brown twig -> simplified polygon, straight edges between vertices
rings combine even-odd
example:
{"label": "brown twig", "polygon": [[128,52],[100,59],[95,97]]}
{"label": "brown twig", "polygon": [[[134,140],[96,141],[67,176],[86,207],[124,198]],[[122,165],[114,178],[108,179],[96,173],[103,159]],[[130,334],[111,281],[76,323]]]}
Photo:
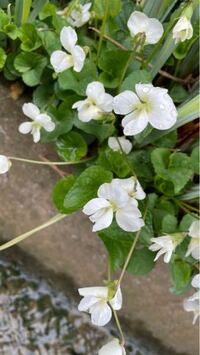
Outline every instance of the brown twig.
{"label": "brown twig", "polygon": [[[64,177],[67,175],[67,174],[55,165],[49,165],[53,170],[59,174],[59,176]],[[46,162],[49,162],[49,160],[43,156],[42,155],[38,156],[40,157],[40,159]]]}
{"label": "brown twig", "polygon": [[[186,78],[180,78],[173,75],[163,70],[159,70],[159,74],[165,77],[181,84],[186,85],[194,83],[194,82],[199,79],[197,78],[194,79],[190,73]],[[104,35],[103,38],[111,43],[122,50],[126,51],[130,51],[129,49],[124,46],[120,43],[109,36],[108,35]],[[100,34],[100,31],[94,27],[89,27],[89,29],[95,32],[95,33]],[[140,56],[135,56],[135,60],[136,59],[141,62],[143,62],[143,58],[139,57]],[[154,66],[150,63],[148,63],[149,68],[151,68]]]}

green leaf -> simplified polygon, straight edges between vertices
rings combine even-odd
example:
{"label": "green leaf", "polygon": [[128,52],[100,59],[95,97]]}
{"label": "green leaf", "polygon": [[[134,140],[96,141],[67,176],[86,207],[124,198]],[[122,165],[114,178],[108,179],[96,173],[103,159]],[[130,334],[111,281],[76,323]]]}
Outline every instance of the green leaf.
{"label": "green leaf", "polygon": [[113,134],[115,129],[113,122],[106,122],[106,120],[102,120],[96,121],[97,120],[92,120],[89,122],[84,123],[78,119],[77,114],[74,121],[74,125],[79,129],[89,134],[93,135],[98,138],[100,142],[104,141],[107,138]]}
{"label": "green leaf", "polygon": [[154,145],[158,147],[170,148],[174,148],[176,145],[178,136],[177,131],[178,130],[173,130],[175,131],[170,132],[164,136],[160,138],[159,138],[153,142]]}
{"label": "green leaf", "polygon": [[128,158],[132,166],[134,171],[138,177],[143,177],[147,179],[151,179],[152,178],[154,173],[153,168],[151,161],[151,150],[147,149],[145,150],[141,150],[135,151],[129,154]]}
{"label": "green leaf", "polygon": [[186,184],[191,178],[193,174],[191,164],[191,160],[186,154],[182,153],[171,153],[169,149],[161,148],[156,148],[151,154],[151,160],[158,178],[165,180],[172,183],[174,187],[174,193],[177,194],[181,191]]}
{"label": "green leaf", "polygon": [[180,223],[179,228],[180,232],[188,232],[191,225],[196,219],[190,214],[185,214],[187,215],[184,215]]}
{"label": "green leaf", "polygon": [[177,228],[177,223],[178,223],[177,219],[174,215],[170,214],[166,214],[162,220],[162,233],[175,233]]}
{"label": "green leaf", "polygon": [[175,103],[182,103],[187,97],[188,93],[185,88],[181,85],[177,83],[175,83],[169,93],[171,97]]}
{"label": "green leaf", "polygon": [[15,12],[14,16],[16,25],[20,26],[21,25],[27,22],[29,16],[32,3],[32,0],[16,0],[15,3]]}
{"label": "green leaf", "polygon": [[119,86],[121,75],[125,65],[130,55],[130,52],[117,49],[109,49],[102,51],[102,53],[98,63],[99,68],[104,72],[100,74],[99,79],[104,85],[106,87],[111,88],[115,88]]}
{"label": "green leaf", "polygon": [[81,174],[76,180],[73,186],[66,195],[65,198],[64,205],[69,214],[81,208],[92,198],[96,197],[97,191],[100,185],[106,182],[110,182],[112,178],[112,173],[98,166],[93,166],[84,170]]}
{"label": "green leaf", "polygon": [[135,85],[138,83],[148,83],[152,81],[151,75],[148,71],[144,70],[136,70],[129,74],[123,82],[120,89],[121,92],[125,90],[135,90]]}
{"label": "green leaf", "polygon": [[35,104],[41,108],[45,107],[51,103],[52,103],[53,100],[55,95],[54,94],[54,86],[50,84],[44,84],[40,85],[34,90],[33,95],[33,100],[34,104]]}
{"label": "green leaf", "polygon": [[71,175],[66,176],[68,177],[62,179],[58,181],[54,187],[53,192],[53,201],[56,207],[60,213],[67,213],[67,211],[64,207],[64,200],[66,195],[73,185],[76,179],[75,176]]}
{"label": "green leaf", "polygon": [[21,52],[20,54],[16,56],[14,63],[15,69],[22,73],[22,78],[25,84],[29,86],[35,86],[39,84],[42,73],[47,64],[47,58],[37,53]]}
{"label": "green leaf", "polygon": [[[55,5],[50,3],[46,3],[42,8],[40,12],[39,13],[39,19],[42,20],[46,19],[48,17],[53,16],[56,12],[56,7]],[[43,1],[45,0],[42,1],[44,2],[47,0]]]}
{"label": "green leaf", "polygon": [[[95,17],[98,19],[103,19],[106,10],[107,4],[107,0],[103,0],[99,1],[100,0],[94,0],[92,9],[95,13]],[[122,4],[121,0],[109,0],[108,9],[108,16],[113,17],[117,16],[121,9],[122,5]]]}
{"label": "green leaf", "polygon": [[0,32],[2,32],[8,35],[11,39],[15,40],[17,38],[18,34],[18,30],[15,24],[11,23],[10,17],[2,10],[0,8]]}
{"label": "green leaf", "polygon": [[197,174],[199,174],[200,172],[200,166],[199,151],[200,147],[198,146],[199,147],[195,147],[192,152],[191,156],[191,160],[193,171]]}
{"label": "green leaf", "polygon": [[1,70],[4,66],[5,65],[7,56],[3,48],[0,48],[0,68]]}
{"label": "green leaf", "polygon": [[[33,6],[33,10],[32,10],[30,15],[29,17],[29,21],[32,22],[34,21],[40,12],[43,7],[44,7],[48,0],[34,0]],[[51,5],[55,7],[55,5]],[[39,17],[41,20],[43,19]]]}
{"label": "green leaf", "polygon": [[43,31],[39,32],[39,36],[42,42],[43,47],[44,47],[49,55],[51,55],[53,51],[61,49],[61,46],[59,37],[56,33],[46,30],[48,31]]}
{"label": "green leaf", "polygon": [[176,294],[180,294],[184,292],[188,287],[190,285],[192,270],[191,266],[186,262],[182,260],[176,259],[174,261],[170,263],[170,272],[172,287],[171,291]]}
{"label": "green leaf", "polygon": [[25,23],[21,28],[20,32],[19,33],[19,37],[22,42],[21,45],[21,49],[28,52],[32,51],[40,47],[41,45],[42,44],[34,25],[29,23]]}
{"label": "green leaf", "polygon": [[135,275],[144,275],[148,273],[153,269],[154,265],[154,253],[150,251],[147,247],[143,247],[145,248],[137,249],[135,250],[131,259],[128,267],[127,270],[131,273]]}
{"label": "green leaf", "polygon": [[57,152],[61,159],[65,161],[74,161],[79,160],[87,154],[87,145],[84,139],[79,133],[75,132],[70,132],[66,134],[61,136],[57,139],[56,144]]}
{"label": "green leaf", "polygon": [[81,96],[85,96],[86,95],[86,91],[87,85],[91,82],[96,80],[97,78],[97,72],[96,67],[94,63],[88,59],[87,59],[83,68],[81,72],[79,73],[74,72],[71,68],[63,72],[58,75],[58,81],[59,85],[62,90],[71,90],[75,92],[79,95]]}
{"label": "green leaf", "polygon": [[109,169],[119,177],[121,177],[122,178],[127,176],[130,172],[130,168],[123,156],[120,152],[111,150],[109,147],[104,148],[106,149],[102,149],[99,151],[99,155],[97,163],[107,169]]}

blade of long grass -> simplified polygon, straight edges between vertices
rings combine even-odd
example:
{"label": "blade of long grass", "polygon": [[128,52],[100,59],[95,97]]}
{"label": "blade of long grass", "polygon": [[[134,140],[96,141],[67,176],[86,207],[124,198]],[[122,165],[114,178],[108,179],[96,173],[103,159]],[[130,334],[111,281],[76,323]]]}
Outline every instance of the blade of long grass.
{"label": "blade of long grass", "polygon": [[173,8],[174,7],[178,0],[165,0],[159,1],[161,0],[157,0],[151,1],[153,0],[149,0],[145,2],[145,4],[143,10],[149,17],[154,17],[162,21],[167,17],[169,13]]}
{"label": "blade of long grass", "polygon": [[47,0],[36,0],[35,2],[34,0],[33,9],[29,17],[29,22],[33,22],[36,18],[43,7],[47,2]]}
{"label": "blade of long grass", "polygon": [[192,121],[197,118],[198,118],[199,112],[199,103],[200,95],[197,95],[189,101],[179,106],[178,111],[178,118],[176,124],[171,128],[167,130],[162,131],[156,130],[154,130],[145,138],[144,139],[140,145],[141,147],[151,143],[157,139],[178,128]]}
{"label": "blade of long grass", "polygon": [[16,0],[15,5],[14,20],[16,25],[19,26],[27,22],[29,16],[32,3],[32,0]]}
{"label": "blade of long grass", "polygon": [[197,199],[199,199],[200,195],[200,185],[198,184],[199,185],[194,185],[190,190],[183,194],[177,197],[179,200],[186,201]]}

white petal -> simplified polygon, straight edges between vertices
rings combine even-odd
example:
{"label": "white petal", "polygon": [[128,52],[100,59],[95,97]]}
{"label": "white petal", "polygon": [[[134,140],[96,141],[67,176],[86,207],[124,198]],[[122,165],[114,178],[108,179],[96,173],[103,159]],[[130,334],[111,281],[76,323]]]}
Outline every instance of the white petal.
{"label": "white petal", "polygon": [[127,202],[129,197],[128,197],[127,193],[123,189],[119,187],[119,185],[116,181],[116,179],[113,179],[111,183],[105,183],[100,186],[97,193],[99,197],[103,197],[103,198],[107,199],[113,203],[118,207],[120,207],[124,206]]}
{"label": "white petal", "polygon": [[31,134],[33,135],[33,139],[34,143],[38,143],[40,139],[40,128],[38,127],[33,127]]}
{"label": "white petal", "polygon": [[103,103],[100,103],[99,106],[103,112],[112,112],[113,108],[113,97],[109,94],[105,93],[103,99]]}
{"label": "white petal", "polygon": [[81,47],[77,45],[77,46],[74,47],[71,51],[73,59],[74,67],[73,65],[74,71],[79,72],[81,71],[84,65],[84,60],[85,62],[86,55],[84,51]]}
{"label": "white petal", "polygon": [[146,112],[144,111],[135,111],[126,116],[124,118],[122,121],[122,125],[124,128],[124,135],[130,136],[138,134],[143,131],[146,127],[148,123],[148,116]]}
{"label": "white petal", "polygon": [[82,312],[87,312],[90,308],[92,306],[99,301],[95,296],[87,296],[83,298],[80,302],[78,306],[78,310]]}
{"label": "white petal", "polygon": [[85,215],[90,215],[98,211],[99,209],[106,208],[110,207],[110,204],[106,199],[102,198],[95,198],[91,200],[83,207],[83,213],[87,214]]}
{"label": "white petal", "polygon": [[200,249],[199,238],[192,238],[189,244],[188,249],[186,255],[186,256],[190,256],[188,255],[192,254],[193,258],[197,260],[200,260]]}
{"label": "white petal", "polygon": [[105,90],[103,84],[97,81],[96,81],[89,83],[86,90],[86,94],[88,97],[89,98],[94,101],[94,103],[98,104],[102,104],[104,100]]}
{"label": "white petal", "polygon": [[79,288],[78,291],[80,295],[85,297],[86,296],[93,296],[101,298],[105,298],[106,299],[108,295],[108,287],[104,287],[105,286],[101,287],[91,287]]}
{"label": "white petal", "polygon": [[98,355],[126,355],[126,353],[124,347],[120,345],[119,341],[118,339],[114,339],[102,347],[99,351]]}
{"label": "white petal", "polygon": [[[154,87],[153,85],[148,83],[149,84],[143,84],[139,83],[135,85],[135,89],[136,93],[140,99],[140,100],[145,102],[146,101],[148,100],[148,96],[151,91],[152,91]],[[167,91],[168,90],[164,91],[167,92]]]}
{"label": "white petal", "polygon": [[46,114],[41,114],[37,116],[36,122],[37,122],[48,132],[52,132],[55,128],[55,124],[52,120],[50,116]]}
{"label": "white petal", "polygon": [[82,11],[85,12],[86,12],[91,8],[92,4],[91,2],[87,3],[82,6]]}
{"label": "white petal", "polygon": [[192,280],[192,283],[191,283],[194,288],[200,288],[200,274],[198,274],[194,276]]}
{"label": "white petal", "polygon": [[20,133],[25,134],[30,133],[32,129],[32,122],[25,122],[21,124],[20,124],[18,129]]}
{"label": "white petal", "polygon": [[145,44],[154,44],[158,42],[162,36],[164,31],[163,27],[159,20],[158,20],[154,18],[149,18],[148,20],[148,24],[145,32],[146,36]]}
{"label": "white petal", "polygon": [[172,251],[167,251],[164,256],[164,259],[163,259],[165,263],[169,263],[171,259],[173,251],[171,250]]}
{"label": "white petal", "polygon": [[106,209],[104,213],[99,218],[95,220],[95,223],[92,230],[94,232],[107,228],[111,225],[113,218],[113,209],[111,208],[107,209]]}
{"label": "white petal", "polygon": [[76,32],[72,27],[68,26],[69,27],[63,27],[60,34],[60,40],[63,47],[70,53],[74,48],[78,38]]}
{"label": "white petal", "polygon": [[200,238],[200,221],[198,220],[194,220],[196,221],[193,221],[190,227],[188,232],[189,236],[193,237],[194,238]]}
{"label": "white petal", "polygon": [[114,111],[117,114],[121,114],[121,115],[125,114],[126,115],[133,111],[136,105],[140,103],[140,102],[136,94],[133,92],[129,90],[127,90],[114,97],[113,101]]}
{"label": "white petal", "polygon": [[122,307],[122,294],[121,289],[122,288],[118,287],[117,291],[114,297],[109,302],[114,310],[120,310]]}
{"label": "white petal", "polygon": [[130,16],[128,21],[127,23],[128,29],[129,27],[130,32],[133,37],[139,33],[144,33],[146,30],[148,19],[148,17],[143,13],[138,11],[134,11]]}
{"label": "white petal", "polygon": [[[116,137],[109,137],[108,142],[108,146],[114,151],[121,151],[121,149],[122,149],[125,154],[129,154],[132,148],[132,144],[126,137],[122,136],[123,137],[118,137],[118,140],[117,139]],[[119,144],[120,141],[120,145]],[[121,147],[119,146],[121,145]],[[118,141],[119,140],[119,143]]]}
{"label": "white petal", "polygon": [[91,316],[91,320],[94,325],[99,326],[105,326],[111,320],[112,314],[111,308],[109,306],[106,302],[99,302],[90,308]]}
{"label": "white petal", "polygon": [[24,105],[23,103],[22,110],[24,114],[25,115],[30,118],[34,120],[37,116],[39,113],[40,115],[40,111],[38,107],[32,103],[25,103]]}
{"label": "white petal", "polygon": [[139,210],[135,205],[136,204],[128,203],[125,207],[120,210],[116,212],[116,221],[117,223],[123,230],[132,232],[140,230],[144,225],[144,222],[142,218],[140,218],[141,214]]}
{"label": "white petal", "polygon": [[193,34],[193,28],[189,20],[184,16],[182,16],[178,21],[174,27],[173,30],[173,38],[175,41],[175,43],[182,42],[183,42],[188,39],[192,38]]}
{"label": "white petal", "polygon": [[12,164],[10,160],[5,156],[4,155],[0,155],[0,174],[2,174],[7,173],[10,168]]}
{"label": "white petal", "polygon": [[73,60],[72,56],[68,54],[63,51],[59,50],[52,52],[50,59],[51,64],[53,67],[56,73],[60,73],[73,66]]}

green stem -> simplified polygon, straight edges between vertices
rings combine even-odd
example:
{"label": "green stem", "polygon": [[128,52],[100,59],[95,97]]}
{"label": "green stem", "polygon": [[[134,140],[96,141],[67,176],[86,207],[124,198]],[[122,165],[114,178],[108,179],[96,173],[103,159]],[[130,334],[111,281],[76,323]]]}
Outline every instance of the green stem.
{"label": "green stem", "polygon": [[116,137],[116,139],[118,143],[122,154],[123,154],[124,158],[124,159],[129,167],[132,174],[134,176],[137,178],[137,177],[127,157],[127,156],[123,150],[122,146],[118,137]]}
{"label": "green stem", "polygon": [[14,157],[10,156],[9,159],[12,160],[18,161],[25,162],[33,164],[48,165],[71,165],[84,163],[93,159],[94,157],[87,158],[82,160],[73,161],[69,162],[54,162],[48,161],[50,162],[43,161],[31,160],[22,158]]}
{"label": "green stem", "polygon": [[50,219],[48,221],[41,225],[25,233],[18,236],[10,241],[7,242],[0,246],[0,251],[4,250],[13,246],[39,231],[46,228],[55,223],[59,221],[67,216],[66,214],[57,214],[57,215]]}
{"label": "green stem", "polygon": [[119,331],[121,339],[121,345],[124,346],[125,344],[125,338],[123,333],[122,328],[120,324],[120,322],[118,318],[117,312],[112,308],[113,313],[117,327]]}
{"label": "green stem", "polygon": [[97,55],[97,62],[98,60],[100,55],[103,39],[104,36],[106,23],[108,15],[109,5],[109,0],[106,0],[106,6],[104,15],[103,19],[102,24],[100,35],[98,46]]}
{"label": "green stem", "polygon": [[192,212],[185,206],[179,201],[175,199],[172,200],[185,212],[189,214],[194,217],[194,218],[199,219],[199,215],[198,217],[195,213]]}
{"label": "green stem", "polygon": [[184,202],[181,202],[181,204],[187,208],[196,212],[199,213],[199,209],[194,206],[188,204]]}

